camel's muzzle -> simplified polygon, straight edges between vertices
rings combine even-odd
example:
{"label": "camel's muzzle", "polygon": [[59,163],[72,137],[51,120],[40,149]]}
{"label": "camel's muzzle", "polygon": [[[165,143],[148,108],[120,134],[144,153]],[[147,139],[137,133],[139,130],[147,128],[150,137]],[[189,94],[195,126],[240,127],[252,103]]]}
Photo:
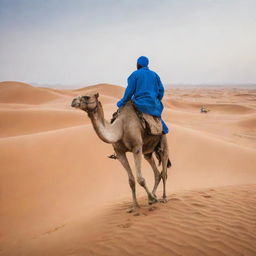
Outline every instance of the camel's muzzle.
{"label": "camel's muzzle", "polygon": [[71,102],[71,107],[77,108],[81,105],[80,104],[77,99],[73,99],[72,104]]}

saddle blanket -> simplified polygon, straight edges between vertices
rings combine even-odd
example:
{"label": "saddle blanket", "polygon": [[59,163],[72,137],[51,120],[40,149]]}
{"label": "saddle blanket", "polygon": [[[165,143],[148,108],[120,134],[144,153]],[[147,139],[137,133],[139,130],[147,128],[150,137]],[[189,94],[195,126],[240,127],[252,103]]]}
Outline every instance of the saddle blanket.
{"label": "saddle blanket", "polygon": [[143,127],[147,130],[149,134],[156,135],[162,135],[163,128],[162,125],[161,119],[158,117],[153,116],[145,113],[142,113],[142,117],[144,120],[144,122],[142,122]]}

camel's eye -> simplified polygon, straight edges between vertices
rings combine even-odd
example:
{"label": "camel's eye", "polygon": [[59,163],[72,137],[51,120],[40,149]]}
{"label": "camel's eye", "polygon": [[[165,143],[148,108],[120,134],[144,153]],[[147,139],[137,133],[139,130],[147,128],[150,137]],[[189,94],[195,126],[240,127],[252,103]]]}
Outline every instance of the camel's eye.
{"label": "camel's eye", "polygon": [[86,101],[88,101],[90,98],[90,96],[82,96],[82,99]]}

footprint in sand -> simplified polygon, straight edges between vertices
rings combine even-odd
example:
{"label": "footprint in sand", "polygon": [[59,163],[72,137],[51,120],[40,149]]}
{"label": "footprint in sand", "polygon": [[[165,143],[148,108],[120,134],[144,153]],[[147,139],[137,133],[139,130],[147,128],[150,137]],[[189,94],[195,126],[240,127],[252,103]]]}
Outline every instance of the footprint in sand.
{"label": "footprint in sand", "polygon": [[170,198],[169,201],[181,201],[181,199],[177,198]]}
{"label": "footprint in sand", "polygon": [[130,223],[124,223],[126,224],[122,224],[118,225],[118,227],[123,228],[127,228],[131,227],[132,224]]}
{"label": "footprint in sand", "polygon": [[198,203],[192,203],[193,206],[200,207],[205,207],[205,205]]}
{"label": "footprint in sand", "polygon": [[53,228],[44,233],[45,234],[49,234],[57,231],[65,226],[67,224],[63,224],[63,225]]}
{"label": "footprint in sand", "polygon": [[201,195],[205,198],[212,198],[212,196],[208,195]]}
{"label": "footprint in sand", "polygon": [[154,211],[158,208],[154,206],[153,206],[149,208],[148,211]]}

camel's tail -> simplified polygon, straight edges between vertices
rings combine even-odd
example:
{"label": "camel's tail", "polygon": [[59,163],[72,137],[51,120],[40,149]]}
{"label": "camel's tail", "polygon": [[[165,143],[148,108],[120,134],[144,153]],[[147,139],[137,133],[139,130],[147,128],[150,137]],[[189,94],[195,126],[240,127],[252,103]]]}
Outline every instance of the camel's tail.
{"label": "camel's tail", "polygon": [[170,168],[172,165],[170,159],[168,157],[167,168]]}
{"label": "camel's tail", "polygon": [[[155,150],[155,154],[158,161],[158,165],[160,166],[162,162],[161,157],[159,150]],[[172,165],[170,160],[168,157],[167,168],[170,168]]]}

